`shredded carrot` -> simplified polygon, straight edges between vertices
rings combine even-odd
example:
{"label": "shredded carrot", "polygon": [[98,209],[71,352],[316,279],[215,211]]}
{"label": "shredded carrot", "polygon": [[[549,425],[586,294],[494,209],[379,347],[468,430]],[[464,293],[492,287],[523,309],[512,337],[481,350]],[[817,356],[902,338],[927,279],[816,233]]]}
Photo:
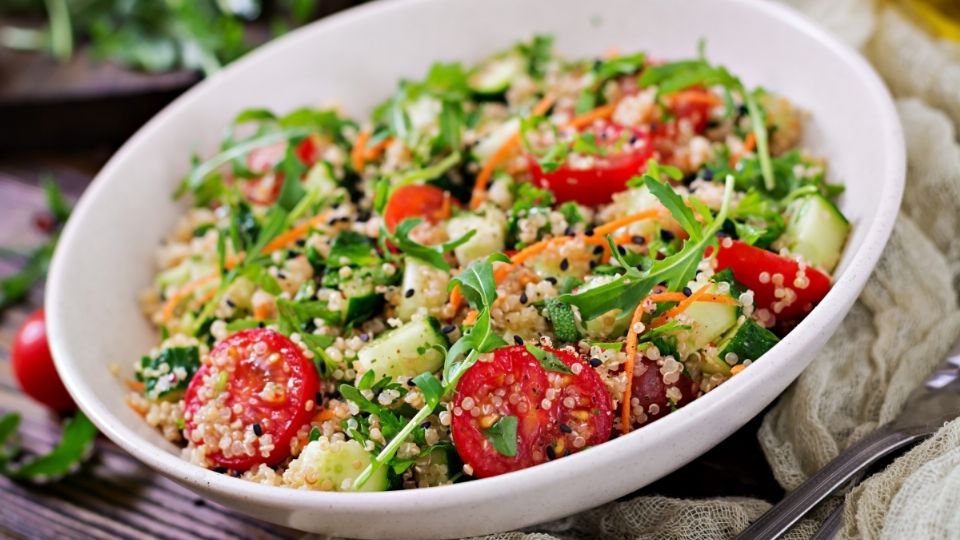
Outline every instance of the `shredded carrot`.
{"label": "shredded carrot", "polygon": [[362,171],[365,161],[367,150],[366,146],[371,136],[371,132],[368,130],[361,130],[358,134],[353,147],[351,150],[351,161],[354,168],[358,173]]}
{"label": "shredded carrot", "polygon": [[310,229],[319,225],[326,221],[330,215],[330,211],[325,211],[279,235],[269,242],[264,248],[262,254],[268,254],[280,250],[306,235]]}
{"label": "shredded carrot", "polygon": [[126,385],[130,390],[143,393],[145,389],[145,385],[143,382],[130,379],[124,381]]}
{"label": "shredded carrot", "polygon": [[[484,164],[475,181],[470,203],[470,209],[477,209],[485,199],[487,187],[494,171],[521,143],[519,131],[505,141]],[[534,106],[531,112],[535,116],[545,114],[552,106],[555,100],[554,96],[548,93]]]}
{"label": "shredded carrot", "polygon": [[645,302],[641,301],[636,308],[632,317],[626,338],[626,359],[624,365],[624,371],[626,375],[626,384],[622,400],[621,414],[622,430],[624,434],[628,433],[631,428],[631,410],[632,382],[637,350],[638,333],[636,329],[637,324],[640,323],[644,313],[643,307]]}
{"label": "shredded carrot", "polygon": [[212,288],[209,290],[195,301],[195,305],[201,306],[205,304],[213,298],[218,292],[217,288]]}
{"label": "shredded carrot", "polygon": [[269,314],[268,305],[265,303],[260,304],[254,308],[253,319],[259,321],[264,321],[268,319]]}
{"label": "shredded carrot", "polygon": [[708,283],[700,288],[675,306],[660,316],[657,320],[653,322],[652,327],[656,327],[660,326],[666,322],[671,318],[675,317],[690,307],[694,303],[698,301],[702,301],[707,294],[710,284]]}
{"label": "shredded carrot", "polygon": [[478,310],[470,310],[467,314],[463,322],[464,325],[470,325],[475,323],[478,316]]}
{"label": "shredded carrot", "polygon": [[588,126],[599,120],[603,120],[612,116],[618,103],[614,102],[602,106],[574,118],[566,125],[568,127],[577,129]]}
{"label": "shredded carrot", "polygon": [[655,218],[662,214],[662,210],[658,208],[654,208],[624,217],[595,228],[594,233],[595,236],[603,236],[611,233],[622,227],[626,226],[635,222]]}
{"label": "shredded carrot", "polygon": [[539,241],[519,251],[510,257],[512,264],[521,264],[536,255],[540,254],[548,248],[554,245],[560,245],[573,239],[570,237],[562,236]]}
{"label": "shredded carrot", "polygon": [[514,264],[505,264],[498,267],[494,272],[494,278],[495,282],[499,284],[503,282],[509,274],[512,269],[514,268]]}
{"label": "shredded carrot", "polygon": [[745,137],[743,146],[741,151],[731,156],[729,162],[729,167],[735,167],[742,157],[753,150],[756,144],[756,138],[755,133],[752,131]]}
{"label": "shredded carrot", "polygon": [[679,102],[691,104],[702,104],[714,107],[723,103],[720,97],[713,93],[702,89],[693,89],[679,92],[675,94],[670,99],[675,103]]}
{"label": "shredded carrot", "polygon": [[746,366],[742,364],[737,364],[731,368],[731,376],[736,375],[744,370]]}
{"label": "shredded carrot", "polygon": [[459,285],[455,285],[450,293],[449,304],[456,310],[459,306],[463,299],[463,296]]}
{"label": "shredded carrot", "polygon": [[393,141],[393,137],[387,137],[367,150],[363,157],[366,161],[370,161],[377,158]]}
{"label": "shredded carrot", "polygon": [[318,422],[323,422],[332,419],[336,416],[334,410],[327,408],[323,408],[314,417],[313,421]]}
{"label": "shredded carrot", "polygon": [[171,295],[164,304],[161,311],[161,320],[165,322],[171,319],[176,308],[182,301],[194,292],[199,289],[214,282],[219,279],[219,275],[215,273],[203,277],[188,283]]}
{"label": "shredded carrot", "polygon": [[149,409],[145,402],[143,400],[135,401],[128,395],[126,399],[127,404],[133,411],[142,416],[146,415]]}

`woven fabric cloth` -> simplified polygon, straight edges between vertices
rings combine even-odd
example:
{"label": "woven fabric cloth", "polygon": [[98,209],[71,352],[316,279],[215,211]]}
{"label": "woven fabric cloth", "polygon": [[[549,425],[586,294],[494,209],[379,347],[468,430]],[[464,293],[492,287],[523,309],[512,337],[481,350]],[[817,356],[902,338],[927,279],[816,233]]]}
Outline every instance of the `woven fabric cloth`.
{"label": "woven fabric cloth", "polygon": [[[955,129],[960,123],[960,54],[948,44],[937,42],[889,5],[872,0],[784,0],[862,51],[885,80],[895,97],[907,143],[908,175],[904,203],[888,247],[857,303],[824,349],[765,417],[758,436],[774,475],[785,489],[791,490],[857,440],[897,415],[910,392],[938,365],[960,332],[957,287],[960,277],[960,151]],[[911,451],[846,495],[843,538],[960,538],[960,420],[945,425],[934,437]],[[688,500],[644,496],[614,503],[529,530],[488,536],[488,540],[534,540],[582,538],[668,539],[716,539],[732,537],[771,505],[764,501],[739,498]],[[821,508],[791,531],[788,538],[810,538],[831,508]]]}

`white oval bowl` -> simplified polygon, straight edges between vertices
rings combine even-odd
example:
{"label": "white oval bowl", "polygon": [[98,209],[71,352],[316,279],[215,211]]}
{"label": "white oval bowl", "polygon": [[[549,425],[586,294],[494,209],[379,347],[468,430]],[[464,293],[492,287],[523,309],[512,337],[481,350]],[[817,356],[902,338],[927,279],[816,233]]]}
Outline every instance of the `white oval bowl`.
{"label": "white oval bowl", "polygon": [[[59,373],[76,402],[111,440],[156,470],[207,497],[267,521],[314,532],[369,538],[453,537],[507,530],[553,519],[605,503],[648,484],[694,459],[755,416],[793,381],[837,327],[857,297],[882,252],[897,214],[905,176],[904,145],[896,111],[881,81],[859,55],[796,14],[773,3],[747,0],[606,0],[598,3],[572,0],[399,0],[369,4],[318,22],[261,48],[183,95],[140,130],[108,163],[79,203],[64,232],[48,279],[46,309],[50,339]],[[350,114],[360,117],[392,91],[399,79],[421,77],[433,61],[473,61],[537,32],[554,34],[558,50],[569,57],[597,56],[614,45],[622,51],[644,50],[664,60],[694,56],[699,38],[707,38],[709,59],[725,65],[751,85],[759,84],[782,93],[811,113],[805,144],[829,160],[830,177],[848,186],[840,204],[854,226],[834,287],[819,306],[769,353],[743,373],[675,413],[629,435],[563,459],[499,477],[429,489],[376,493],[309,492],[254,484],[204,469],[179,459],[179,450],[146,425],[124,402],[125,388],[107,369],[110,362],[129,366],[156,342],[157,336],[138,308],[137,293],[153,279],[153,252],[185,208],[169,196],[188,169],[191,152],[211,153],[230,119],[244,107],[268,107],[279,110],[339,100]]]}

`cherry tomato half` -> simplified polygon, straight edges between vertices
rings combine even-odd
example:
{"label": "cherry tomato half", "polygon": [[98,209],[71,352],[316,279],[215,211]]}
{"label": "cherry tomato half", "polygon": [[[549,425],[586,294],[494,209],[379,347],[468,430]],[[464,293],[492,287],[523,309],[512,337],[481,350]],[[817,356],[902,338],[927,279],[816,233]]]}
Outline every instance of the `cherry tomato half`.
{"label": "cherry tomato half", "polygon": [[[452,436],[458,452],[465,463],[472,467],[474,477],[489,477],[524,468],[573,453],[609,440],[612,428],[612,402],[601,379],[591,367],[576,355],[546,348],[579,374],[546,371],[522,345],[496,350],[491,361],[479,362],[469,369],[458,384],[452,426]],[[511,415],[517,419],[515,456],[503,455],[495,448],[488,435],[503,418]]]}
{"label": "cherry tomato half", "polygon": [[435,223],[450,216],[451,205],[460,206],[447,191],[435,186],[426,184],[412,184],[397,188],[390,196],[383,213],[384,224],[390,232],[394,231],[397,225],[408,218],[423,217],[427,222]]}
{"label": "cherry tomato half", "polygon": [[[696,383],[685,374],[681,374],[676,382],[668,385],[664,382],[663,377],[656,362],[644,358],[640,363],[642,368],[636,369],[631,386],[632,397],[639,399],[639,408],[644,411],[646,418],[641,425],[654,421],[669,413],[672,409],[684,406],[696,397],[698,389]],[[667,395],[669,388],[676,388],[680,393],[680,399],[674,403]]]}
{"label": "cherry tomato half", "polygon": [[14,337],[11,353],[13,373],[21,389],[32,398],[57,412],[63,413],[75,410],[76,406],[60,379],[54,365],[48,343],[45,325],[44,310],[40,308],[27,318]]}
{"label": "cherry tomato half", "polygon": [[780,321],[787,322],[796,321],[811,310],[827,293],[831,286],[831,277],[812,267],[806,267],[798,280],[800,268],[798,261],[735,240],[723,239],[717,255],[717,272],[730,267],[735,278],[754,292],[754,305],[757,309],[766,308]]}
{"label": "cherry tomato half", "polygon": [[642,131],[629,130],[611,123],[604,123],[588,128],[594,133],[597,146],[604,150],[605,155],[590,156],[586,159],[593,162],[584,164],[571,164],[569,161],[551,172],[544,172],[534,156],[527,156],[528,164],[535,183],[553,192],[557,202],[575,201],[585,205],[593,206],[609,202],[613,194],[625,190],[627,181],[643,172],[649,159],[653,156],[654,148],[649,135]]}
{"label": "cherry tomato half", "polygon": [[[240,187],[245,197],[250,201],[257,204],[266,205],[273,204],[279,195],[283,184],[284,177],[282,173],[273,171],[274,167],[283,160],[286,154],[287,143],[280,142],[274,144],[253,149],[247,154],[246,166],[251,172],[262,175],[258,177],[241,180]],[[320,139],[316,135],[306,138],[298,144],[294,151],[302,163],[309,167],[316,163],[319,159],[323,149]]]}
{"label": "cherry tomato half", "polygon": [[[239,332],[221,342],[213,349],[191,381],[185,396],[185,435],[193,445],[210,447],[205,456],[217,466],[240,471],[247,470],[259,464],[275,465],[290,456],[290,441],[312,417],[319,385],[315,367],[303,354],[299,347],[283,335],[268,329],[255,328]],[[227,427],[225,436],[216,429],[218,425]],[[239,428],[229,426],[236,421],[240,422]],[[223,411],[228,411],[228,418],[223,418]],[[222,438],[228,439],[223,447]]]}

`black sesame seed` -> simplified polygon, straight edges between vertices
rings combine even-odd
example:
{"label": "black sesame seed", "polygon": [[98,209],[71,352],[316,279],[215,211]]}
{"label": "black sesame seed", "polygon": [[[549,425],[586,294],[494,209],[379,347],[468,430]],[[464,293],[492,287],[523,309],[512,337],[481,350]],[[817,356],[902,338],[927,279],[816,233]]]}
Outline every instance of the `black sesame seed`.
{"label": "black sesame seed", "polygon": [[332,209],[338,209],[340,206],[340,202],[334,202],[331,206]]}
{"label": "black sesame seed", "polygon": [[593,253],[596,255],[602,254],[604,250],[603,247],[598,245],[594,248]]}
{"label": "black sesame seed", "polygon": [[298,256],[298,254],[296,251],[292,250],[288,250],[287,254],[288,258],[294,258]]}
{"label": "black sesame seed", "polygon": [[235,303],[229,298],[227,298],[226,300],[225,298],[225,303],[229,308],[233,308],[235,307]]}
{"label": "black sesame seed", "polygon": [[306,239],[300,238],[301,239],[297,239],[295,243],[298,247],[304,247],[306,244]]}
{"label": "black sesame seed", "polygon": [[625,256],[626,254],[626,250],[624,246],[620,245],[618,245],[617,248],[618,252],[621,256]]}
{"label": "black sesame seed", "polygon": [[631,144],[635,144],[638,140],[638,138],[636,134],[635,133],[631,133],[629,140],[630,145]]}
{"label": "black sesame seed", "polygon": [[430,427],[431,426],[431,422],[429,420],[420,424],[420,427],[424,429],[426,429]]}
{"label": "black sesame seed", "polygon": [[286,274],[283,272],[277,272],[277,278],[284,280],[286,279]]}
{"label": "black sesame seed", "polygon": [[315,394],[315,404],[319,404],[323,403],[323,395],[320,391]]}
{"label": "black sesame seed", "polygon": [[591,366],[595,368],[600,366],[601,364],[602,366],[602,362],[603,361],[598,358],[591,358],[589,362]]}
{"label": "black sesame seed", "polygon": [[737,111],[740,116],[748,114],[749,110],[746,104],[740,104],[738,107]]}
{"label": "black sesame seed", "polygon": [[525,291],[520,294],[519,299],[519,300],[521,304],[526,304],[529,300],[527,295]]}
{"label": "black sesame seed", "polygon": [[223,467],[215,467],[213,470],[213,471],[218,473],[223,474],[227,472],[227,469]]}
{"label": "black sesame seed", "polygon": [[262,322],[258,322],[257,326],[259,327],[257,328],[263,328],[265,327],[265,323],[261,321]]}
{"label": "black sesame seed", "polygon": [[230,472],[230,476],[237,478],[239,478],[243,475],[242,474],[239,470],[231,470]]}
{"label": "black sesame seed", "polygon": [[559,266],[561,271],[566,271],[569,267],[569,262],[567,258],[565,258],[561,261]]}
{"label": "black sesame seed", "polygon": [[347,216],[342,216],[340,219],[341,222],[346,223],[350,222],[350,218]]}
{"label": "black sesame seed", "polygon": [[564,433],[572,433],[572,428],[566,424],[560,424],[559,427],[560,431]]}
{"label": "black sesame seed", "polygon": [[259,437],[263,435],[263,431],[261,425],[258,423],[254,423],[253,426],[253,430],[256,436]]}
{"label": "black sesame seed", "polygon": [[372,216],[371,212],[366,210],[362,211],[357,214],[357,221],[363,221],[361,222],[369,221]]}
{"label": "black sesame seed", "polygon": [[682,291],[684,295],[688,297],[692,295],[692,290],[688,287],[684,287]]}
{"label": "black sesame seed", "polygon": [[712,180],[714,176],[714,173],[712,169],[708,168],[704,168],[701,173],[702,178],[706,180]]}
{"label": "black sesame seed", "polygon": [[551,460],[557,459],[556,458],[556,454],[555,450],[552,446],[548,446],[546,447],[546,451],[547,457]]}
{"label": "black sesame seed", "polygon": [[671,231],[667,230],[663,229],[665,230],[661,230],[660,235],[662,240],[666,242],[672,241],[675,237],[675,236]]}
{"label": "black sesame seed", "polygon": [[367,342],[370,340],[370,336],[366,333],[361,333],[359,337],[362,342]]}
{"label": "black sesame seed", "polygon": [[556,278],[551,276],[544,279],[546,281],[554,285],[556,285],[558,282]]}
{"label": "black sesame seed", "polygon": [[408,298],[412,297],[415,293],[414,289],[407,289],[404,294],[405,297]]}
{"label": "black sesame seed", "polygon": [[590,226],[585,229],[585,233],[583,233],[587,236],[593,236],[594,234],[594,227],[592,226]]}
{"label": "black sesame seed", "polygon": [[514,335],[514,341],[516,345],[523,345],[524,343],[524,341],[522,337],[518,335]]}
{"label": "black sesame seed", "polygon": [[338,220],[338,218],[336,217],[331,217],[327,222],[328,225],[332,226],[336,224]]}
{"label": "black sesame seed", "polygon": [[637,234],[630,237],[630,241],[639,246],[642,246],[647,240],[647,239],[643,237],[638,234]]}
{"label": "black sesame seed", "polygon": [[441,332],[445,334],[449,334],[455,330],[455,326],[450,324],[449,324],[447,325],[446,325],[441,328]]}
{"label": "black sesame seed", "polygon": [[417,386],[414,380],[415,379],[408,379],[406,384],[411,387]]}
{"label": "black sesame seed", "polygon": [[575,233],[575,229],[571,226],[567,226],[564,231],[564,235],[569,236],[573,236]]}

